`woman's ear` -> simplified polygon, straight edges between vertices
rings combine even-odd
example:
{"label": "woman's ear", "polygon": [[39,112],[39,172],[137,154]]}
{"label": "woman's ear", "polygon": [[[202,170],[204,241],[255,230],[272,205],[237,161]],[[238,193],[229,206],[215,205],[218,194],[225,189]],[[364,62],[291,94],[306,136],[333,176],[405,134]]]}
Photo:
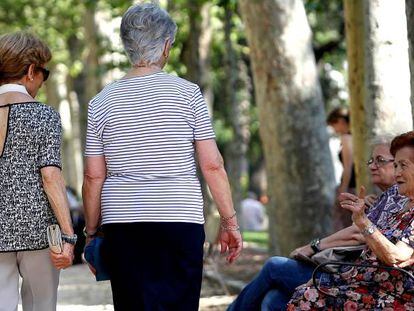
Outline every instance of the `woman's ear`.
{"label": "woman's ear", "polygon": [[165,58],[166,60],[169,56],[170,51],[172,44],[171,39],[168,38],[165,42],[163,51],[163,55]]}
{"label": "woman's ear", "polygon": [[27,78],[31,81],[33,81],[35,76],[35,71],[36,67],[35,64],[31,64],[28,69],[27,76]]}

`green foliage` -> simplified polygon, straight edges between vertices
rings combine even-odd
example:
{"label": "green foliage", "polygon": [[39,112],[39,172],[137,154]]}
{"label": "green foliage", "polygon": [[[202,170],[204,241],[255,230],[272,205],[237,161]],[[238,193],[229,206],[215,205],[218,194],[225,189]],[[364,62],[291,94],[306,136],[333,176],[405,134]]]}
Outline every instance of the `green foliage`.
{"label": "green foliage", "polygon": [[[65,66],[70,75],[75,79],[85,74],[85,64],[87,51],[90,44],[85,37],[85,12],[87,8],[96,8],[99,13],[103,13],[110,19],[119,18],[134,1],[131,0],[0,0],[0,34],[17,30],[30,29],[48,43],[53,53],[52,67],[58,64]],[[194,14],[196,19],[201,18],[199,9],[203,3],[211,3],[211,20],[213,31],[211,51],[211,76],[214,94],[214,125],[219,146],[222,150],[235,138],[230,122],[231,109],[224,103],[225,87],[228,78],[225,70],[227,49],[224,43],[224,29],[225,9],[230,9],[232,13],[231,28],[231,42],[237,58],[246,64],[251,81],[249,50],[243,24],[237,9],[238,0],[165,0],[160,2],[167,7],[172,17],[178,25],[177,35],[166,70],[184,77],[188,71],[182,59],[186,41],[192,30],[189,24],[190,16]],[[304,0],[309,21],[314,34],[313,43],[316,52],[320,54],[319,62],[330,64],[333,69],[340,72],[344,72],[345,49],[343,25],[343,6],[341,0]],[[114,44],[106,33],[100,33],[97,29],[98,37],[98,55],[106,57],[100,60],[99,74],[102,78],[105,73],[113,69],[127,70],[129,64],[125,57],[118,57],[123,54],[122,46]],[[253,87],[250,91],[252,96],[250,126],[251,138],[248,154],[250,166],[254,168],[263,160],[262,149],[259,134],[258,112],[254,102]],[[329,77],[321,72],[325,98],[330,101],[337,96],[330,85]],[[104,21],[98,20],[98,25]],[[117,56],[107,58],[108,55]],[[235,88],[242,88],[239,84]]]}
{"label": "green foliage", "polygon": [[260,231],[262,232],[244,231],[242,233],[244,243],[245,242],[255,243],[267,249],[269,236],[268,232]]}

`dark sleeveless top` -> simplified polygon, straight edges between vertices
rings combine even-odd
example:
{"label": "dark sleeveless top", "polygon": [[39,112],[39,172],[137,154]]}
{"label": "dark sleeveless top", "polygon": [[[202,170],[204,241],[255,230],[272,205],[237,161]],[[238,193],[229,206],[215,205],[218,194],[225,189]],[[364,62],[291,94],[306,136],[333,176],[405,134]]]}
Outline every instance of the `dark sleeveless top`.
{"label": "dark sleeveless top", "polygon": [[61,124],[59,115],[53,108],[37,102],[11,104],[0,107],[0,109],[9,109],[8,125],[2,154],[0,156],[0,252],[44,249],[48,247],[46,231],[47,226],[57,222],[43,188],[40,168],[48,166],[54,166],[61,167],[60,151],[61,137]]}
{"label": "dark sleeveless top", "polygon": [[[356,188],[356,180],[355,169],[354,164],[352,164],[351,175],[349,183],[348,188]],[[343,165],[343,158],[342,160],[341,150],[338,155],[341,162]]]}

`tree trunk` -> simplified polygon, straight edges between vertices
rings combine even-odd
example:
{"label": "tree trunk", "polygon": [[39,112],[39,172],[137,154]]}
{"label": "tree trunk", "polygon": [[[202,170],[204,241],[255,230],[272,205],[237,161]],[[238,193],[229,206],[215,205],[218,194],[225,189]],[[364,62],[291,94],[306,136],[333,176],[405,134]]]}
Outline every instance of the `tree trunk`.
{"label": "tree trunk", "polygon": [[268,175],[268,186],[270,198],[269,211],[270,246],[272,253],[288,254],[294,246],[308,242],[313,237],[326,235],[331,229],[331,211],[334,201],[335,186],[334,175],[329,148],[322,97],[311,42],[311,33],[302,1],[266,0],[257,1],[241,0],[240,7],[246,28],[252,58],[256,95],[261,126],[260,131],[263,143]]}
{"label": "tree trunk", "polygon": [[98,28],[95,19],[97,1],[87,1],[84,19],[84,24],[86,48],[86,58],[84,62],[85,69],[84,70],[85,75],[84,79],[84,91],[80,99],[82,103],[80,106],[80,130],[82,142],[82,147],[85,146],[86,138],[87,110],[87,104],[101,89],[101,77],[99,71],[99,45]]}
{"label": "tree trunk", "polygon": [[202,5],[201,10],[201,31],[199,41],[199,58],[201,74],[200,85],[202,91],[210,113],[212,116],[213,108],[213,104],[214,96],[212,83],[211,60],[211,48],[213,29],[211,19],[211,10],[212,6],[211,2],[207,2]]}
{"label": "tree trunk", "polygon": [[414,118],[414,26],[414,1],[412,0],[406,0],[405,2],[406,8],[407,30],[408,34],[409,52],[410,75],[411,87],[411,100],[412,114]]}
{"label": "tree trunk", "polygon": [[379,0],[364,1],[367,20],[366,43],[366,74],[367,96],[366,101],[367,105],[366,114],[373,117],[368,119],[367,129],[371,129],[370,135],[374,137],[386,133],[398,134],[412,129],[412,119],[410,101],[410,75],[409,70],[407,32],[404,0],[385,1]]}
{"label": "tree trunk", "polygon": [[386,135],[395,135],[412,129],[412,117],[409,99],[410,93],[408,64],[406,24],[404,10],[404,0],[397,0],[392,2],[375,0],[369,1],[345,0],[345,11],[348,61],[349,65],[349,80],[351,107],[351,121],[354,149],[354,159],[357,177],[357,187],[364,185],[370,190],[372,189],[367,168],[365,164],[371,153],[370,141],[377,136]]}
{"label": "tree trunk", "polygon": [[228,145],[226,166],[232,191],[233,204],[237,212],[240,212],[240,207],[242,199],[248,183],[248,169],[247,152],[250,136],[250,121],[249,112],[250,104],[248,78],[246,65],[243,62],[237,55],[231,39],[232,27],[233,9],[228,1],[225,6],[224,32],[226,52],[225,57],[225,69],[227,78],[226,83],[226,93],[225,100],[226,104],[229,108],[230,121],[234,136],[232,140]]}
{"label": "tree trunk", "polygon": [[364,18],[363,1],[357,0],[344,0],[344,6],[347,50],[348,70],[348,79],[350,99],[351,126],[353,142],[354,166],[356,174],[357,185],[358,189],[362,185],[366,185],[368,193],[372,193],[372,186],[366,166],[366,161],[369,157],[370,151],[367,145],[369,138],[368,131],[366,127],[368,117],[365,112],[365,100],[366,96],[365,79],[364,23]]}
{"label": "tree trunk", "polygon": [[190,30],[187,39],[183,44],[182,57],[183,61],[186,65],[187,72],[186,73],[185,78],[192,82],[200,85],[201,70],[200,66],[199,43],[200,36],[201,32],[201,17],[200,15],[201,5],[200,1],[187,1],[187,6],[189,13],[189,28]]}

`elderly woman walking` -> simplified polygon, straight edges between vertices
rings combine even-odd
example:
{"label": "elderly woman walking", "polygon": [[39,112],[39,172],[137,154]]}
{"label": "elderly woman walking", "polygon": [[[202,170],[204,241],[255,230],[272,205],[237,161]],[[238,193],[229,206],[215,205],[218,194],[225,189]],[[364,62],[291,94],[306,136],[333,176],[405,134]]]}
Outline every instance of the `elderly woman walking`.
{"label": "elderly woman walking", "polygon": [[206,182],[209,186],[221,217],[221,227],[219,238],[222,252],[229,251],[227,259],[230,263],[238,257],[242,247],[242,241],[233,207],[229,185],[221,156],[217,148],[207,108],[198,86],[185,80],[166,73],[162,69],[167,61],[176,34],[176,26],[166,11],[153,4],[134,5],[124,14],[121,24],[121,36],[125,50],[132,64],[130,71],[121,79],[105,87],[89,104],[86,154],[86,165],[83,192],[86,217],[86,230],[89,240],[93,238],[99,226],[103,225],[106,249],[115,310],[197,310],[201,284],[204,234],[203,199],[196,171],[196,157]]}
{"label": "elderly woman walking", "polygon": [[[45,44],[32,34],[19,32],[0,36],[0,277],[0,310],[17,310],[19,298],[19,273],[22,278],[21,291],[23,310],[38,310],[47,311],[56,309],[59,269],[65,268],[72,264],[74,244],[76,240],[71,223],[65,187],[61,171],[60,147],[61,141],[61,126],[59,114],[52,108],[34,99],[43,82],[47,80],[49,73],[45,66],[51,58],[51,52]],[[55,254],[48,250],[47,227],[58,222],[65,242],[62,254]]]}

